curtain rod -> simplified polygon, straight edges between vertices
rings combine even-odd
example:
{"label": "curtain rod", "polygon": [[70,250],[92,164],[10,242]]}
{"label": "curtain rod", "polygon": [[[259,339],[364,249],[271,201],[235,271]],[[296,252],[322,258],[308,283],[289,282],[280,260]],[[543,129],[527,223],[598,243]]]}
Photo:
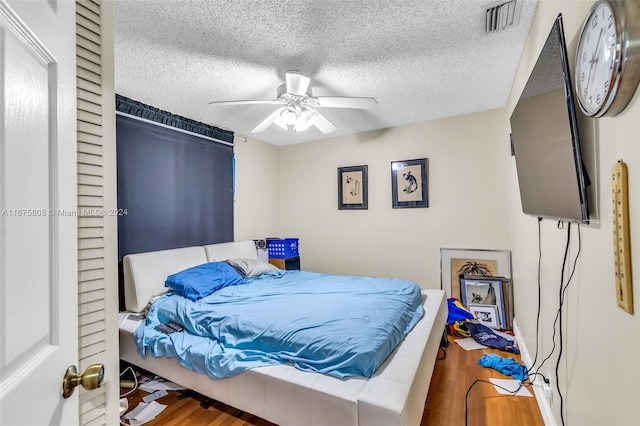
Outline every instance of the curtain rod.
{"label": "curtain rod", "polygon": [[187,134],[202,138],[208,140],[225,145],[234,147],[234,144],[232,143],[215,138],[192,132],[182,129],[171,126],[151,120],[118,111],[116,111],[116,115],[123,116],[141,121],[155,125],[174,130]]}

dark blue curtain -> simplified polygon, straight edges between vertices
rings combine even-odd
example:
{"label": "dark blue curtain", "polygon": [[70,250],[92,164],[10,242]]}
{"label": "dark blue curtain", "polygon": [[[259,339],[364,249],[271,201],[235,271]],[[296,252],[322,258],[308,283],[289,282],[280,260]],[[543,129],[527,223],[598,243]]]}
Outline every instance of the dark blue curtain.
{"label": "dark blue curtain", "polygon": [[[183,247],[233,241],[233,147],[197,136],[123,115],[116,116],[118,207],[122,213],[118,218],[119,260],[128,254]],[[117,96],[117,111],[216,139],[233,142],[233,133],[151,107],[121,96]]]}
{"label": "dark blue curtain", "polygon": [[116,109],[117,111],[149,120],[194,133],[221,140],[229,143],[233,143],[233,132],[225,130],[190,119],[167,112],[120,95],[116,95]]}

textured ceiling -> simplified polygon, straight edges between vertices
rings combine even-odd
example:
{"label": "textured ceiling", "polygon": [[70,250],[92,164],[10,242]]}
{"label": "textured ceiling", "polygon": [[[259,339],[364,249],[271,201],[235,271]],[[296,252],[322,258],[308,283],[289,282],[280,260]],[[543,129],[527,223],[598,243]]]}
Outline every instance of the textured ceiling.
{"label": "textured ceiling", "polygon": [[[518,25],[485,36],[483,6],[496,3],[489,0],[360,0],[356,1],[318,0],[115,0],[115,86],[117,93],[168,111],[277,145],[287,145],[504,107],[507,101],[538,0],[520,0],[522,7]],[[352,96],[377,98],[378,106],[372,110],[322,108],[318,110],[338,128],[326,136],[314,127],[304,132],[285,131],[274,124],[262,133],[251,134],[251,130],[279,106],[269,104],[220,106],[208,105],[212,101],[274,98],[287,70],[298,70],[311,78],[311,87],[315,96]]]}

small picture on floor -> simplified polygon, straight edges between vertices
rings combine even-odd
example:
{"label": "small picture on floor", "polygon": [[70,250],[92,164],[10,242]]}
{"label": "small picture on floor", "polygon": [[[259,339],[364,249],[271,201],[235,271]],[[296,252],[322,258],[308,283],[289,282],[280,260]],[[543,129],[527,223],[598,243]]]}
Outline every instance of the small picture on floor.
{"label": "small picture on floor", "polygon": [[487,282],[467,280],[463,280],[463,303],[469,304],[487,304],[492,305],[496,304],[496,298],[495,289],[491,282]]}
{"label": "small picture on floor", "polygon": [[487,326],[495,329],[499,329],[499,324],[497,307],[493,305],[469,305],[468,308],[477,319],[481,323]]}

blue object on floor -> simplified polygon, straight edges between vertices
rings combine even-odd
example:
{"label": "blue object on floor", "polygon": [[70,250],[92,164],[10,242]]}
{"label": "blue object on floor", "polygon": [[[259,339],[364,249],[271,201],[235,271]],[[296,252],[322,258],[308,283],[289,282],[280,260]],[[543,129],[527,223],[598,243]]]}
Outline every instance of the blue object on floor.
{"label": "blue object on floor", "polygon": [[508,358],[503,358],[496,354],[485,354],[478,362],[479,365],[488,368],[492,368],[506,375],[511,376],[520,381],[522,381],[528,378],[527,368],[510,357]]}
{"label": "blue object on floor", "polygon": [[519,348],[515,347],[514,342],[498,335],[490,328],[482,324],[472,321],[464,324],[471,333],[472,337],[479,343],[486,346],[517,354],[520,354]]}

